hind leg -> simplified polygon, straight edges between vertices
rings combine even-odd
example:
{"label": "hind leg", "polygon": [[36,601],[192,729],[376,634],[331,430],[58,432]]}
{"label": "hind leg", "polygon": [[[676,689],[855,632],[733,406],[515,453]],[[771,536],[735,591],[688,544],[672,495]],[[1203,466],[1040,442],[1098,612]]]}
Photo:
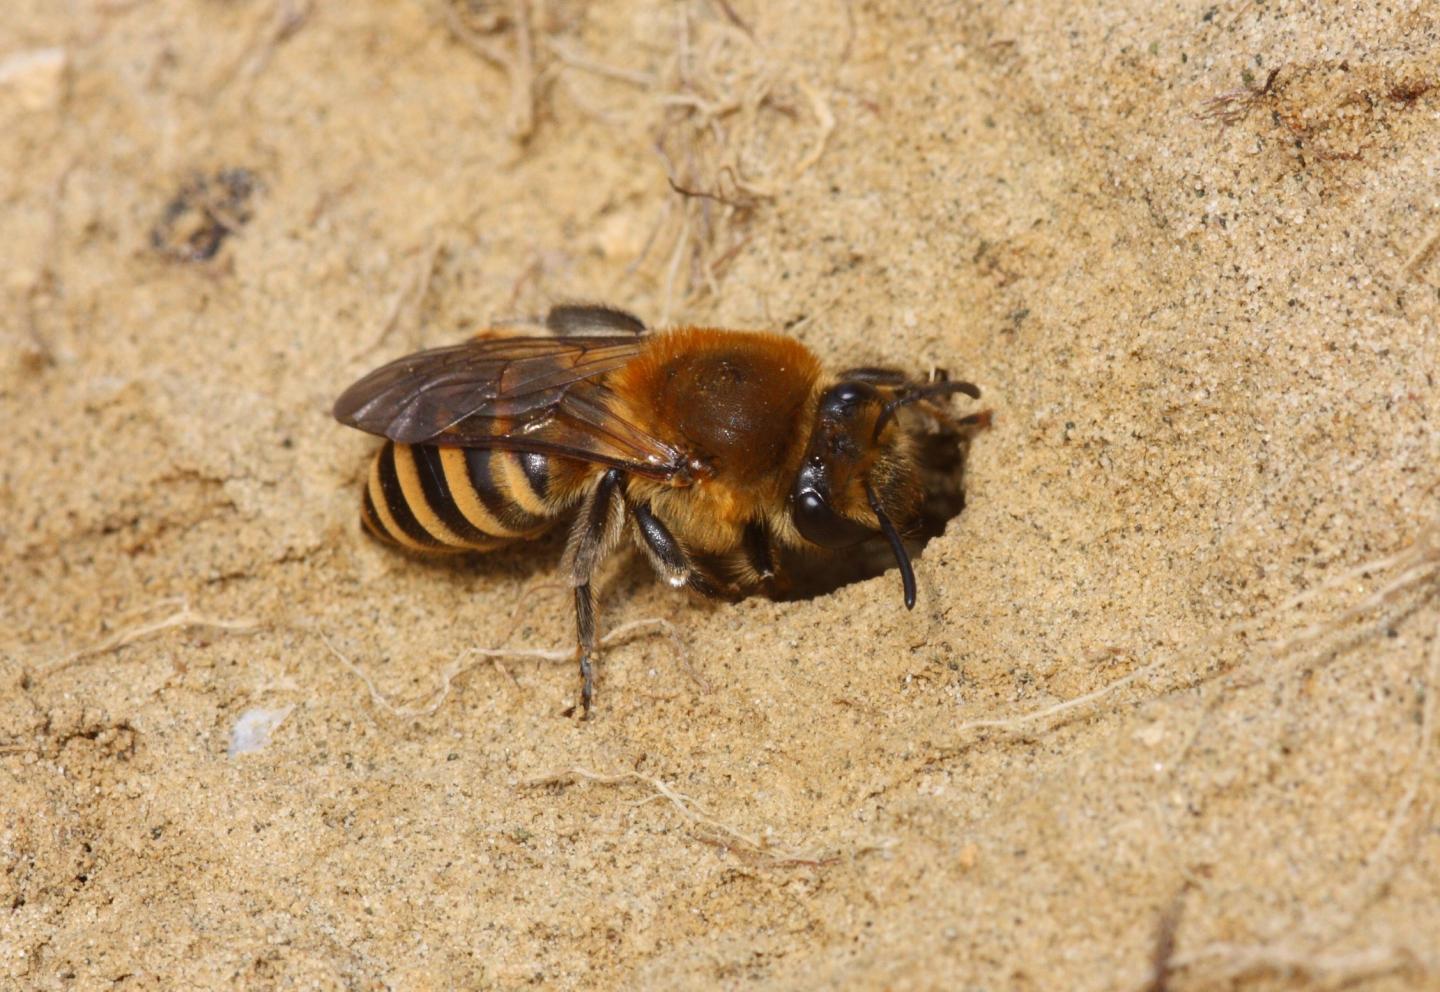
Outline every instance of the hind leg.
{"label": "hind leg", "polygon": [[601,305],[563,304],[551,308],[544,324],[550,332],[558,336],[586,336],[610,333],[628,334],[640,336],[647,332],[646,325],[637,317],[625,311]]}
{"label": "hind leg", "polygon": [[584,502],[571,531],[562,568],[567,572],[574,587],[577,625],[577,654],[582,684],[581,701],[582,719],[590,719],[594,690],[593,663],[597,646],[595,613],[591,579],[602,558],[617,538],[624,523],[624,474],[618,469],[610,469],[601,478]]}

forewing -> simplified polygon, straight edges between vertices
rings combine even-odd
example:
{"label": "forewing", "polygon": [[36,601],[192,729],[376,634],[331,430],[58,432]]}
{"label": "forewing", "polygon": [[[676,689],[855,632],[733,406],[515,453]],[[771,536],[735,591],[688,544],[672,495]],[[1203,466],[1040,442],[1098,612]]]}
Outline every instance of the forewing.
{"label": "forewing", "polygon": [[680,457],[674,449],[612,414],[601,378],[636,357],[645,342],[632,337],[585,336],[542,338],[480,338],[403,357],[370,373],[346,390],[335,404],[334,414],[341,423],[403,443],[429,443],[542,451],[622,465],[653,475],[674,471]]}

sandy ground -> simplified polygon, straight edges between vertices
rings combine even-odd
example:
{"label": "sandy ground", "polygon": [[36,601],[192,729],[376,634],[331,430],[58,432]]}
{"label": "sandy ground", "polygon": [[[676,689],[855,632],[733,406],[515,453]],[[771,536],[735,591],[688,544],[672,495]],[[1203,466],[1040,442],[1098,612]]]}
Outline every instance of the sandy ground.
{"label": "sandy ground", "polygon": [[[1440,32],[1424,4],[976,2],[396,3],[307,0],[13,0],[0,26],[0,332],[0,988],[958,988],[969,989],[1440,988],[1440,834],[1435,712],[1440,683],[1440,390]],[[809,602],[705,606],[659,587],[636,560],[617,561],[604,594],[606,624],[666,617],[679,639],[640,632],[607,654],[596,721],[562,718],[576,687],[570,663],[461,656],[468,647],[564,648],[573,630],[551,543],[471,567],[425,565],[375,546],[357,528],[358,483],[374,444],[328,418],[337,391],[380,361],[564,299],[606,299],[651,319],[788,330],[836,364],[943,365],[982,384],[997,419],[972,448],[968,508],[919,560],[920,604],[906,615],[894,572]]]}

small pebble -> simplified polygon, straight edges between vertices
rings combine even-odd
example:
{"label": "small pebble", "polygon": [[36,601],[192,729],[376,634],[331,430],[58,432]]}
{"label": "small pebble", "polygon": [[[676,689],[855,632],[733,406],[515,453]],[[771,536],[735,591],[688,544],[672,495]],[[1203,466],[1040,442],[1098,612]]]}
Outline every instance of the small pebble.
{"label": "small pebble", "polygon": [[60,102],[68,59],[66,51],[61,48],[45,48],[18,52],[0,59],[0,101],[13,101],[25,110],[35,111],[53,108]]}
{"label": "small pebble", "polygon": [[232,729],[231,740],[227,750],[228,756],[233,757],[261,750],[268,744],[272,733],[288,716],[295,707],[287,706],[276,709],[269,709],[257,707],[245,711],[237,720]]}

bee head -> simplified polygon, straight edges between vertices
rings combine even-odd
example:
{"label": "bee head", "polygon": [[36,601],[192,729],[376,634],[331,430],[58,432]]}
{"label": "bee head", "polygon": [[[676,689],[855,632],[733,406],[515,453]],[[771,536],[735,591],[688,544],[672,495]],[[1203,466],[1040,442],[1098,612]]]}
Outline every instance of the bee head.
{"label": "bee head", "polygon": [[968,383],[951,382],[942,377],[927,383],[911,383],[902,374],[878,369],[859,369],[847,374],[821,394],[805,455],[790,495],[789,512],[799,534],[810,543],[830,549],[844,549],[881,534],[888,540],[901,572],[906,608],[913,608],[916,593],[913,570],[900,533],[916,520],[924,496],[908,433],[897,420],[896,413],[905,406],[960,392],[978,398],[980,390]]}

